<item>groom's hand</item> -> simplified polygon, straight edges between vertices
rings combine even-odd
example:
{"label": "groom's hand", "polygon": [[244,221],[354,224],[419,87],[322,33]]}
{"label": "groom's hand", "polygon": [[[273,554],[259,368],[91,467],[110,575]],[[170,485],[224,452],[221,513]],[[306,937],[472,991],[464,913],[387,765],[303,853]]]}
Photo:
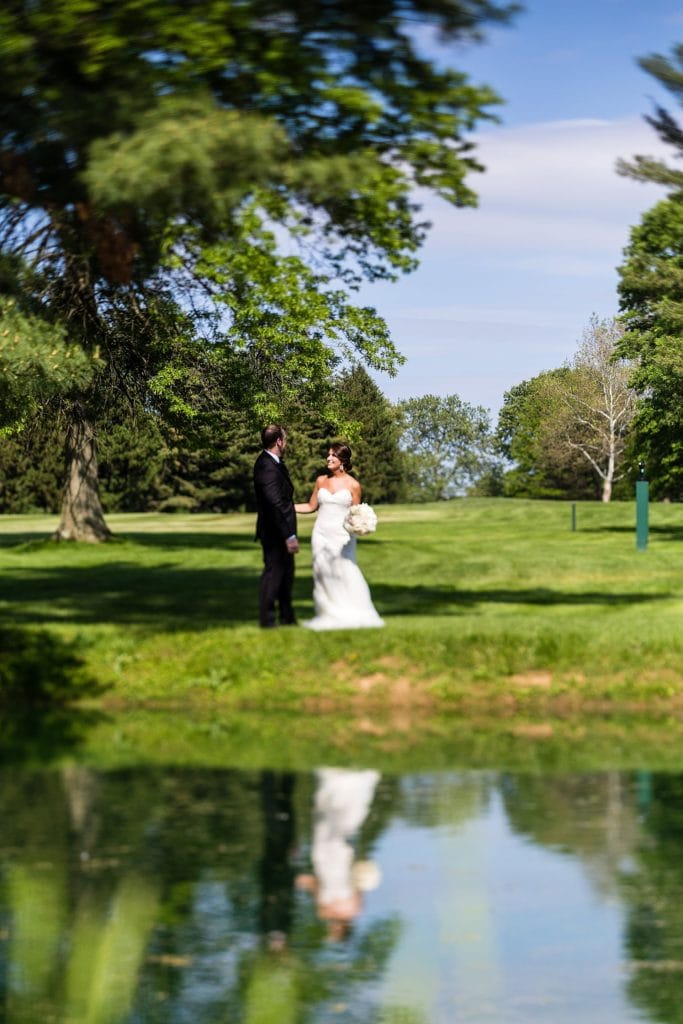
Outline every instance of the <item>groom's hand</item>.
{"label": "groom's hand", "polygon": [[286,545],[288,553],[295,554],[299,552],[299,544],[296,536],[292,536],[286,540]]}

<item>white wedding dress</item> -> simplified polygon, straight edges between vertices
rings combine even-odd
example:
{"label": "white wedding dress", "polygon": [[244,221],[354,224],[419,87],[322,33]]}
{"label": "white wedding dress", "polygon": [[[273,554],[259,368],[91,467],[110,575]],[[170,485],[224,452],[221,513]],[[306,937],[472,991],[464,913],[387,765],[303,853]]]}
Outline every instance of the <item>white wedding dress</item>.
{"label": "white wedding dress", "polygon": [[[316,771],[315,813],[311,854],[314,871],[319,885],[317,898],[320,905],[328,905],[351,900],[356,889],[370,888],[359,873],[354,874],[355,849],[350,839],[360,828],[367,817],[380,777],[378,771],[323,768]],[[367,876],[369,864],[361,861]]]}
{"label": "white wedding dress", "polygon": [[352,502],[351,492],[345,488],[332,492],[321,487],[318,492],[318,514],[311,538],[314,585],[313,594],[315,617],[302,623],[307,628],[320,631],[349,628],[376,628],[385,625],[372,604],[369,588],[356,562],[356,538],[348,533],[343,524]]}

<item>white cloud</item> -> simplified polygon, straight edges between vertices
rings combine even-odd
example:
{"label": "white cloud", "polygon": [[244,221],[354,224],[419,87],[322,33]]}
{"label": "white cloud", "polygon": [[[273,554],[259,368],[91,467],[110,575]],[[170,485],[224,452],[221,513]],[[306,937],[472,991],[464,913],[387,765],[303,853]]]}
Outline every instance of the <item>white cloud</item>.
{"label": "white cloud", "polygon": [[404,307],[395,319],[416,329],[424,322],[437,321],[446,328],[451,324],[465,325],[482,324],[496,326],[503,328],[511,326],[544,328],[550,326],[557,328],[571,328],[575,321],[576,316],[558,311],[549,318],[544,312],[540,318],[538,308],[482,306],[470,306],[463,304],[449,306],[431,305],[427,308],[419,307]]}
{"label": "white cloud", "polygon": [[[617,175],[615,167],[618,158],[629,158],[636,153],[661,154],[665,151],[652,130],[639,117],[625,121],[611,122],[596,120],[545,123],[512,129],[501,129],[480,135],[476,154],[487,169],[482,175],[471,175],[470,182],[479,195],[479,209],[475,211],[477,224],[488,215],[504,213],[517,219],[523,216],[534,222],[544,215],[565,220],[575,215],[596,220],[628,224],[635,214],[655,202],[662,193],[657,186],[647,186]],[[467,211],[458,211],[427,197],[424,209],[427,216],[436,216],[435,233],[443,232],[445,226],[459,232],[467,218]]]}
{"label": "white cloud", "polygon": [[645,186],[615,174],[615,160],[638,153],[665,154],[654,133],[640,118],[612,122],[596,119],[554,122],[493,130],[477,137],[478,155],[489,171],[470,180],[481,199],[477,210],[455,209],[431,196],[421,196],[425,216],[433,225],[421,256],[421,268],[398,285],[364,288],[363,300],[377,306],[388,322],[399,349],[408,361],[395,380],[380,383],[390,398],[427,393],[457,393],[468,401],[495,409],[509,387],[569,358],[591,313],[607,316],[617,313],[616,271],[632,225],[666,193],[657,186]]}

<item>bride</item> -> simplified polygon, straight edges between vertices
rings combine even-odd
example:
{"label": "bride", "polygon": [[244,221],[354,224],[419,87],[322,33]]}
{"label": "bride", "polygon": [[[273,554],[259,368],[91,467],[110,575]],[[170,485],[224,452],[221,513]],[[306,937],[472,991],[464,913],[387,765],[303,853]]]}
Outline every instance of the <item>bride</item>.
{"label": "bride", "polygon": [[330,445],[326,461],[327,474],[318,476],[309,502],[294,505],[296,512],[303,514],[319,511],[312,535],[312,550],[314,585],[313,594],[315,617],[302,625],[314,630],[382,627],[384,623],[373,606],[368,586],[356,562],[356,538],[347,532],[343,522],[350,507],[361,503],[361,486],[351,474],[351,448],[343,442]]}

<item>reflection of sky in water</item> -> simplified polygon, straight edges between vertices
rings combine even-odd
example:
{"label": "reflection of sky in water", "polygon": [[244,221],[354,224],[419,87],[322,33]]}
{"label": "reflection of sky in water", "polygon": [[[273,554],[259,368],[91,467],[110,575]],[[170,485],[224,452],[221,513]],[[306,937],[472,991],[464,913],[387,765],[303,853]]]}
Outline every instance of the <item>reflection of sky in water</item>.
{"label": "reflection of sky in water", "polygon": [[[187,965],[180,973],[180,981],[184,991],[185,1014],[180,1019],[190,1024],[196,1020],[195,1015],[203,1006],[219,1004],[224,992],[234,986],[238,979],[239,960],[244,948],[251,949],[257,944],[257,938],[250,936],[245,936],[236,941],[225,926],[232,918],[230,901],[221,880],[205,880],[200,883],[196,890],[191,918],[184,936],[184,945],[194,950],[194,955],[187,958]],[[201,928],[197,928],[197,922],[201,922]]]}
{"label": "reflection of sky in water", "polygon": [[601,896],[590,883],[580,863],[571,856],[534,846],[529,840],[511,832],[500,797],[495,793],[481,802],[476,816],[458,825],[421,828],[395,820],[381,838],[374,855],[382,867],[383,884],[366,899],[367,914],[401,913],[402,933],[382,982],[382,1003],[415,1008],[417,1017],[433,1024],[449,1022],[574,1024],[579,1020],[613,1024],[644,1019],[625,1001],[622,941],[624,922],[621,906]]}

